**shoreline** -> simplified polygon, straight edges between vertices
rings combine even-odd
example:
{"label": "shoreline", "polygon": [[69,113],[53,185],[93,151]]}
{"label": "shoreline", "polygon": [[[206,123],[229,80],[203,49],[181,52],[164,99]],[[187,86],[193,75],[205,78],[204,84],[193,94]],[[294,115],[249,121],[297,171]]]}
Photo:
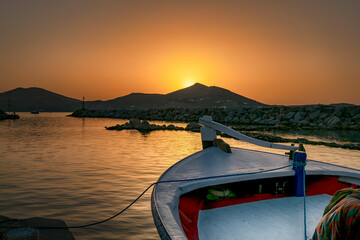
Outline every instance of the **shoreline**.
{"label": "shoreline", "polygon": [[[129,121],[121,125],[120,124],[114,125],[116,126],[105,127],[106,130],[115,130],[119,131],[126,130],[136,130],[144,134],[149,133],[153,131],[166,131],[164,130],[173,131],[181,131],[200,132],[201,125],[197,123],[189,123],[185,128],[181,127],[177,127],[172,124],[168,125],[164,125],[150,124],[147,120],[131,119]],[[233,127],[233,129],[243,134],[253,138],[270,142],[277,143],[299,143],[310,145],[319,145],[336,148],[340,148],[352,150],[360,150],[360,143],[349,143],[341,144],[333,142],[318,141],[314,141],[303,138],[285,138],[271,134],[265,133],[244,131],[240,131]],[[225,134],[219,134],[223,137],[230,138],[233,138]]]}
{"label": "shoreline", "polygon": [[266,130],[264,131],[275,130],[280,130],[284,131],[291,130],[351,130],[360,131],[360,106],[324,105],[311,105],[309,106],[282,106],[251,108],[225,109],[192,109],[176,108],[160,109],[138,110],[93,110],[81,109],[75,111],[68,116],[77,117],[110,118],[130,120],[128,119],[136,119],[152,121],[157,121],[180,122],[184,123],[197,122],[199,118],[205,115],[209,115],[213,117],[214,121],[243,130],[251,131]]}
{"label": "shoreline", "polygon": [[0,120],[13,119],[13,120],[21,118],[18,116],[20,115],[15,114],[15,112],[12,114],[8,114],[1,110],[0,111]]}

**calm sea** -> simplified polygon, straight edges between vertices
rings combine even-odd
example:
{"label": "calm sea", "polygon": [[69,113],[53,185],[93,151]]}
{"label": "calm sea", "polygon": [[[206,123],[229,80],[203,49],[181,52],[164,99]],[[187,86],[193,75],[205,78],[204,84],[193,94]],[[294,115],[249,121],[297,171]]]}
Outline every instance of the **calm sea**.
{"label": "calm sea", "polygon": [[[67,113],[42,113],[35,115],[20,113],[20,120],[0,121],[0,215],[16,218],[41,217],[63,219],[69,226],[89,223],[105,219],[121,210],[141,193],[147,186],[156,181],[167,168],[183,158],[201,149],[200,134],[182,131],[155,131],[144,135],[134,130],[118,131],[106,131],[103,127],[124,123],[126,120],[79,118],[66,117]],[[84,229],[71,230],[77,239],[159,239],[151,214],[150,201],[151,190],[143,198],[122,215],[104,224]],[[333,163],[360,169],[360,151],[331,148],[322,146],[305,146],[310,159]],[[337,142],[351,142],[358,141],[358,133],[334,132],[314,135],[294,132],[285,136],[294,138],[304,136],[326,141],[333,140],[338,136]],[[264,150],[257,147],[231,139],[224,139],[232,146]],[[180,127],[186,124],[175,123]]]}

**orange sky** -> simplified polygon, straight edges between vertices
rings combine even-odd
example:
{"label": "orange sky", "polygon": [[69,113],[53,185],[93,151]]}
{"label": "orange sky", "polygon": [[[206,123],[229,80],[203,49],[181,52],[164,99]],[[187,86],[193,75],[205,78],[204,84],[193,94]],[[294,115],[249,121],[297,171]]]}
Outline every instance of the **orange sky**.
{"label": "orange sky", "polygon": [[299,2],[281,1],[170,1],[137,0],[127,1],[24,1],[0,1],[0,92],[19,87],[38,86],[61,94],[79,99],[84,96],[89,100],[106,100],[134,92],[157,93],[167,93],[197,82],[209,85],[215,85],[267,104],[309,104],[346,102],[360,105],[360,2],[326,1],[303,1]]}

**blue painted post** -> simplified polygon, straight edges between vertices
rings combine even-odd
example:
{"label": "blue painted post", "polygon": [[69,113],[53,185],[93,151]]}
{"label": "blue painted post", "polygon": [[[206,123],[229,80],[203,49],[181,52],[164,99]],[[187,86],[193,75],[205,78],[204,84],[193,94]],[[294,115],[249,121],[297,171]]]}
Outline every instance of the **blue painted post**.
{"label": "blue painted post", "polygon": [[305,178],[305,174],[304,174],[306,162],[307,154],[304,152],[296,152],[294,153],[293,164],[293,169],[295,172],[294,182],[295,184],[295,192],[297,197],[303,197],[305,193],[304,194],[305,188],[304,190]]}

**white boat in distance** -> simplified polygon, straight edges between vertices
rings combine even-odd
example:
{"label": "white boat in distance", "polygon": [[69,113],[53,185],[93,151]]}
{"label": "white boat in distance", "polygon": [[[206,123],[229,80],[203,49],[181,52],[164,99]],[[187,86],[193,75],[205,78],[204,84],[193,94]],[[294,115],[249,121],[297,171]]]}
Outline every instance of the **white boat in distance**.
{"label": "white boat in distance", "polygon": [[[336,191],[345,188],[360,188],[360,170],[335,165],[306,159],[306,153],[298,151],[297,147],[271,143],[247,137],[234,130],[213,121],[209,115],[200,118],[202,140],[204,149],[176,163],[163,173],[153,190],[151,200],[153,218],[161,239],[183,240],[188,239],[194,240],[243,239],[247,240],[254,239],[310,239],[318,223],[322,217],[324,209]],[[232,148],[216,139],[216,131],[222,132],[235,138],[265,147],[289,150],[294,153],[294,160],[289,159],[289,156],[238,148]]]}

